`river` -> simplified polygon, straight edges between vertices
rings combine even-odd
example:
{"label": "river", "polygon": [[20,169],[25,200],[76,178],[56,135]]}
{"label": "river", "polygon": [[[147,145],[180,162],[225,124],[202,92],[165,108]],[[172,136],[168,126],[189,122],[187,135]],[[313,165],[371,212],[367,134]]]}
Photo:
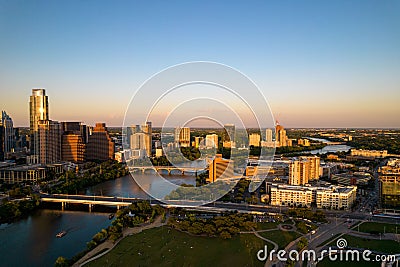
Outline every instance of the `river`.
{"label": "river", "polygon": [[[68,211],[41,209],[25,219],[19,221],[11,224],[4,224],[0,225],[0,256],[1,254],[0,266],[53,266],[56,259],[60,256],[69,258],[84,250],[88,241],[90,241],[94,234],[110,225],[110,221],[108,217],[108,213],[102,213],[79,211]],[[144,191],[143,192],[130,175],[113,180],[104,182],[91,188],[87,188],[85,192],[88,195],[97,195],[112,196],[149,198]],[[183,176],[179,175],[167,175],[164,177],[174,184],[195,184],[195,177],[187,175]],[[148,187],[154,186],[157,180],[154,175],[147,175],[149,179]],[[61,238],[56,238],[55,235],[62,230],[66,230],[67,234]]]}
{"label": "river", "polygon": [[[333,153],[340,152],[346,152],[353,148],[347,145],[340,144],[338,145],[328,145],[324,147],[322,149],[310,150],[312,151],[306,153],[314,154],[312,155],[319,154]],[[306,137],[306,138],[317,141],[325,143],[330,143],[330,141],[326,139]]]}

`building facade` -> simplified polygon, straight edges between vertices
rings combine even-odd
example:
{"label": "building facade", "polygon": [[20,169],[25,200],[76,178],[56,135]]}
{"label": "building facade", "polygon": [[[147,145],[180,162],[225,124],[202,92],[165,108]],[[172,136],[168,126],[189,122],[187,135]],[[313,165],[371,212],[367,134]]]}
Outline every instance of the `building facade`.
{"label": "building facade", "polygon": [[216,134],[208,134],[210,135],[206,135],[205,144],[207,148],[218,148],[218,135]]}
{"label": "building facade", "polygon": [[145,135],[145,147],[147,156],[150,157],[152,156],[152,123],[150,122],[145,122],[142,126],[141,130]]}
{"label": "building facade", "polygon": [[61,161],[61,148],[62,128],[60,123],[56,121],[46,120],[40,120],[37,125],[37,129],[38,143],[39,144],[38,149],[38,159],[40,164],[49,164],[56,163]]}
{"label": "building facade", "polygon": [[296,186],[277,184],[272,184],[271,186],[267,186],[270,192],[270,201],[271,205],[280,206],[310,207],[314,204],[317,208],[336,209],[350,210],[356,199],[357,186],[349,186],[345,187],[341,186],[318,187],[302,186]]}
{"label": "building facade", "polygon": [[175,129],[175,143],[182,147],[190,147],[190,128],[188,127],[179,127]]}
{"label": "building facade", "polygon": [[39,121],[44,121],[49,120],[49,111],[48,96],[46,96],[45,89],[32,89],[32,94],[30,97],[29,107],[30,113],[30,155],[37,158],[33,159],[38,161],[39,155],[39,147],[38,124]]}
{"label": "building facade", "polygon": [[249,135],[249,146],[259,147],[260,146],[261,138],[260,134],[254,133],[253,133]]}
{"label": "building facade", "polygon": [[303,185],[307,184],[310,180],[319,179],[320,175],[320,158],[316,156],[310,156],[306,157],[300,157],[297,159],[292,160],[289,164],[289,185]]}
{"label": "building facade", "polygon": [[383,208],[400,208],[400,158],[395,160],[389,160],[386,166],[380,168],[379,173],[379,184],[380,196],[381,204]]}
{"label": "building facade", "polygon": [[103,161],[115,158],[114,157],[114,143],[109,134],[105,123],[96,123],[96,125],[92,131],[91,135],[89,135],[86,152],[86,160],[98,160]]}
{"label": "building facade", "polygon": [[232,178],[234,174],[233,169],[233,163],[232,161],[227,159],[223,159],[221,154],[216,154],[216,156],[213,160],[209,166],[209,175],[208,179],[205,180],[210,183],[214,182],[218,179],[227,179]]}

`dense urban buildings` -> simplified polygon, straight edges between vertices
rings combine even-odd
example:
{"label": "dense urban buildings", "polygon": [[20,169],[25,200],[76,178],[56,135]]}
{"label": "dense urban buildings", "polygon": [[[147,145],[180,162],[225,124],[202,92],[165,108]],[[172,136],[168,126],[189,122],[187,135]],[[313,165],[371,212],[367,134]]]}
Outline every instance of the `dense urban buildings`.
{"label": "dense urban buildings", "polygon": [[216,154],[216,155],[212,162],[210,163],[209,168],[209,174],[208,179],[205,180],[210,183],[214,182],[218,179],[221,179],[232,178],[234,174],[233,171],[233,163],[232,161],[227,159],[223,159],[221,154]]}
{"label": "dense urban buildings", "polygon": [[38,122],[41,121],[49,120],[49,113],[48,96],[46,96],[45,89],[32,89],[32,94],[30,97],[30,101],[29,105],[30,109],[30,151],[32,162],[39,162],[39,145],[38,126]]}
{"label": "dense urban buildings", "polygon": [[175,130],[175,143],[181,147],[190,147],[190,128],[188,127],[177,127]]}
{"label": "dense urban buildings", "polygon": [[109,134],[105,123],[96,123],[96,125],[92,131],[91,135],[89,135],[87,146],[86,156],[87,160],[108,160],[114,158],[114,143]]}

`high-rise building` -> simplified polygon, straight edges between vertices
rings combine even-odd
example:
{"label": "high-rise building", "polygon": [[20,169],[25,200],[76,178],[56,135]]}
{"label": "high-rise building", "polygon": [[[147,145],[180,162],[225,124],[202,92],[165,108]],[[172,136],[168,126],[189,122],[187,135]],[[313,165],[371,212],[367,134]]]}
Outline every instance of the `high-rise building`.
{"label": "high-rise building", "polygon": [[4,153],[13,152],[13,151],[15,147],[15,132],[13,126],[13,122],[10,116],[4,111],[2,111],[1,115],[1,120],[0,124],[1,124],[4,130]]}
{"label": "high-rise building", "polygon": [[279,125],[279,123],[277,123],[276,128],[276,144],[279,148],[280,147],[288,146],[288,138],[286,134],[286,131],[283,126]]}
{"label": "high-rise building", "polygon": [[86,152],[86,160],[108,160],[114,158],[114,143],[109,134],[105,123],[96,123],[96,125],[92,131],[91,135],[89,135]]}
{"label": "high-rise building", "polygon": [[381,204],[383,208],[395,208],[395,209],[400,207],[400,159],[395,159],[393,160],[389,160],[386,166],[380,168],[379,173],[379,180],[380,198]]}
{"label": "high-rise building", "polygon": [[266,142],[271,143],[273,142],[273,130],[271,129],[266,129]]}
{"label": "high-rise building", "polygon": [[289,165],[289,185],[303,185],[308,184],[309,180],[318,179],[320,175],[320,158],[316,156],[311,156],[307,157],[301,157],[298,159],[292,160]]}
{"label": "high-rise building", "polygon": [[86,148],[86,144],[88,140],[88,133],[89,135],[88,127],[79,122],[61,122],[63,132],[62,139],[62,160],[72,162],[81,162],[85,161]]}
{"label": "high-rise building", "polygon": [[1,121],[0,122],[0,161],[4,161],[5,156],[4,139],[4,128]]}
{"label": "high-rise building", "polygon": [[218,135],[216,134],[208,134],[210,135],[206,135],[206,137],[205,144],[207,148],[214,148],[214,147],[218,149]]}
{"label": "high-rise building", "polygon": [[222,154],[216,154],[216,156],[212,162],[209,166],[209,175],[208,179],[205,180],[210,183],[214,182],[218,179],[227,179],[232,178],[234,174],[233,169],[233,162],[230,160],[224,159],[222,158]]}
{"label": "high-rise building", "polygon": [[39,147],[38,126],[38,121],[44,121],[49,120],[49,113],[48,96],[46,96],[45,89],[32,89],[32,94],[30,97],[30,150],[30,154],[36,157],[34,161],[38,160],[39,151]]}
{"label": "high-rise building", "polygon": [[85,153],[86,145],[83,141],[82,135],[71,132],[67,132],[62,135],[62,159],[63,161],[74,162],[81,162],[85,161]]}
{"label": "high-rise building", "polygon": [[294,160],[290,162],[289,167],[289,184],[292,185],[304,185],[308,183],[309,179],[309,161],[304,159],[297,159],[299,160]]}
{"label": "high-rise building", "polygon": [[130,142],[131,146],[129,147],[133,150],[146,150],[146,134],[139,132],[131,135]]}
{"label": "high-rise building", "polygon": [[175,143],[179,144],[182,147],[190,147],[190,128],[188,127],[177,127],[175,130]]}
{"label": "high-rise building", "polygon": [[146,123],[142,125],[142,131],[145,135],[145,146],[146,152],[148,157],[151,157],[152,153],[152,123],[150,122],[144,122]]}
{"label": "high-rise building", "polygon": [[61,144],[62,128],[60,123],[56,121],[46,120],[39,120],[37,124],[37,128],[38,144],[37,148],[38,154],[38,163],[43,164],[49,164],[56,163],[61,161]]}
{"label": "high-rise building", "polygon": [[320,175],[320,168],[321,170],[320,163],[320,157],[316,156],[309,156],[305,157],[302,158],[306,158],[310,162],[309,167],[309,179],[312,180],[319,179]]}
{"label": "high-rise building", "polygon": [[249,146],[259,147],[260,145],[261,139],[260,134],[256,133],[253,133],[249,135]]}

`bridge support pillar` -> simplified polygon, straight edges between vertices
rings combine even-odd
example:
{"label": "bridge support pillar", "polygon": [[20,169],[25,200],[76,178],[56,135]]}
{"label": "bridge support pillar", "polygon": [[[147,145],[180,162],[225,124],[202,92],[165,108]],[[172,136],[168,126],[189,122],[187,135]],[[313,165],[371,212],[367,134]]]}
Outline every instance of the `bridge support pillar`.
{"label": "bridge support pillar", "polygon": [[89,204],[89,212],[93,211],[92,210],[92,208],[93,204]]}
{"label": "bridge support pillar", "polygon": [[62,211],[64,211],[66,204],[65,202],[61,202],[62,206],[61,204],[62,208]]}
{"label": "bridge support pillar", "polygon": [[117,210],[121,209],[120,208],[119,204],[118,206],[117,204]]}
{"label": "bridge support pillar", "polygon": [[183,169],[182,172],[182,176],[186,174],[185,173]]}

